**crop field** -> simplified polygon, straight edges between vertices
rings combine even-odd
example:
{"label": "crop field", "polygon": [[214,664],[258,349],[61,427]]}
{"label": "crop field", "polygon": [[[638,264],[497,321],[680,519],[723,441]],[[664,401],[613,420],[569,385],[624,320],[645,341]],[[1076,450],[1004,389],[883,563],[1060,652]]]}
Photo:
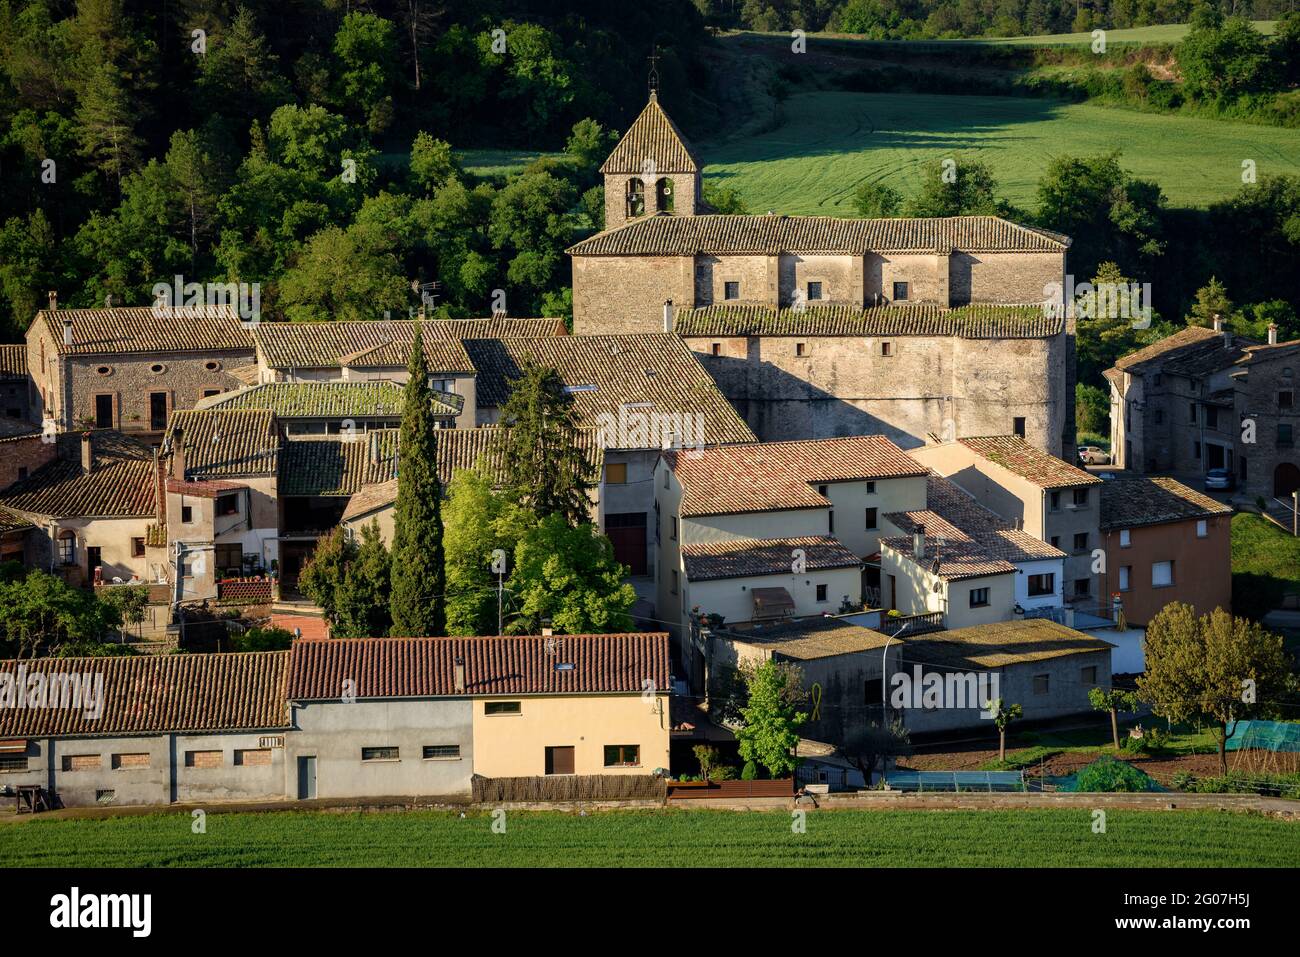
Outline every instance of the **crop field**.
{"label": "crop field", "polygon": [[1208,811],[1151,812],[1113,809],[1108,812],[1105,833],[1093,833],[1091,812],[1077,809],[1017,811],[830,811],[808,813],[805,833],[794,833],[789,812],[654,810],[603,811],[584,815],[556,812],[507,812],[504,833],[494,833],[492,816],[487,811],[459,812],[293,812],[208,814],[205,833],[194,834],[188,813],[168,813],[100,819],[32,820],[0,824],[0,854],[9,867],[329,866],[522,867],[764,866],[1183,867],[1254,866],[1291,868],[1300,857],[1300,825],[1250,814]]}
{"label": "crop field", "polygon": [[1173,206],[1203,206],[1233,194],[1241,185],[1243,159],[1254,159],[1258,174],[1300,173],[1300,130],[1175,115],[1164,115],[1036,98],[887,93],[815,92],[791,95],[782,106],[782,123],[773,130],[746,139],[699,147],[708,179],[736,190],[752,212],[839,216],[854,215],[851,196],[863,181],[883,181],[907,196],[917,193],[922,164],[937,159],[977,159],[991,165],[1003,195],[1018,206],[1034,208],[1036,185],[1052,155],[1089,155],[1114,149],[1122,150],[1122,164],[1137,176],[1158,182]]}
{"label": "crop field", "polygon": [[[968,45],[972,44],[1033,46],[1089,46],[1095,41],[1091,32],[1010,37],[970,38],[947,40],[901,41],[871,41],[863,40],[858,42],[892,42],[900,44],[937,45]],[[1107,44],[1119,43],[1134,44],[1156,44],[1175,43],[1180,42],[1189,30],[1188,24],[1163,24],[1141,27],[1105,30]],[[1252,21],[1257,31],[1266,35],[1275,33],[1276,20]],[[857,39],[845,34],[812,34],[809,39],[831,38],[838,39]]]}

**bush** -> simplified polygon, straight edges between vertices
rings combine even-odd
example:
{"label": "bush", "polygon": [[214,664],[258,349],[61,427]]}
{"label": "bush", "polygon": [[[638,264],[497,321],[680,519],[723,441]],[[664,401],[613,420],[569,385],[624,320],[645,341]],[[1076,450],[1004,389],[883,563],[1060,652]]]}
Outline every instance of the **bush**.
{"label": "bush", "polygon": [[1155,782],[1146,774],[1129,763],[1117,760],[1108,756],[1103,756],[1081,770],[1078,774],[1071,790],[1077,792],[1099,792],[1103,793],[1126,792],[1143,792],[1156,790]]}
{"label": "bush", "polygon": [[1187,789],[1196,793],[1231,794],[1237,793],[1300,799],[1300,774],[1274,774],[1234,771],[1225,776],[1210,777],[1198,779],[1190,775]]}
{"label": "bush", "polygon": [[240,652],[286,650],[292,646],[293,634],[286,629],[274,627],[261,628],[254,627],[232,636],[230,640],[232,651]]}
{"label": "bush", "polygon": [[751,760],[745,763],[741,772],[741,780],[749,781],[757,779],[758,775],[758,769],[756,763]]}
{"label": "bush", "polygon": [[1195,791],[1197,788],[1198,780],[1195,775],[1190,772],[1184,771],[1179,771],[1174,774],[1171,780],[1172,787],[1177,790],[1182,791]]}
{"label": "bush", "polygon": [[737,771],[735,767],[727,765],[720,765],[713,767],[709,780],[716,781],[728,781],[737,779]]}

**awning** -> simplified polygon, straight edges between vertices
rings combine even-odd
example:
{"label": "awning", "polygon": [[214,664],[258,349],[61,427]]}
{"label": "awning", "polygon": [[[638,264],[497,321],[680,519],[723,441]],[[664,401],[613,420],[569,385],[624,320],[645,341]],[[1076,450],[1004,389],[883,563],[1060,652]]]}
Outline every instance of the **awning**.
{"label": "awning", "polygon": [[6,740],[0,740],[0,753],[25,753],[28,747],[28,743],[27,739],[8,739]]}
{"label": "awning", "polygon": [[785,617],[792,614],[795,608],[795,603],[789,592],[784,587],[773,587],[769,588],[756,588],[752,590],[755,618]]}

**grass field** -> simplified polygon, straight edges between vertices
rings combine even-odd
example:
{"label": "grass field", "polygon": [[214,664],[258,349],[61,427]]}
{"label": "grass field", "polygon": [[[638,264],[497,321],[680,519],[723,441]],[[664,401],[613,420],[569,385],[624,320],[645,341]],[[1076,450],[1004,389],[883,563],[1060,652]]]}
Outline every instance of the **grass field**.
{"label": "grass field", "polygon": [[1300,826],[1256,815],[1221,812],[1149,812],[1112,809],[1108,814],[1106,834],[1094,834],[1090,811],[839,811],[808,814],[805,834],[793,834],[788,812],[668,811],[597,812],[584,817],[556,812],[508,812],[505,834],[492,833],[490,815],[477,811],[462,819],[454,812],[209,814],[206,834],[192,834],[189,815],[179,813],[94,820],[31,821],[0,826],[0,854],[9,866],[149,866],[523,866],[527,867],[640,866],[1111,866],[1293,866],[1300,855]]}
{"label": "grass field", "polygon": [[1284,594],[1291,591],[1300,592],[1300,540],[1258,515],[1243,512],[1233,516],[1231,526],[1231,553],[1233,584],[1233,611],[1256,618],[1281,605]]}
{"label": "grass field", "polygon": [[1019,206],[1034,207],[1036,185],[1052,156],[1093,154],[1119,148],[1124,166],[1138,176],[1158,182],[1173,206],[1202,206],[1235,193],[1240,186],[1243,159],[1254,159],[1259,173],[1300,173],[1300,131],[1193,117],[1154,114],[1034,98],[884,93],[817,92],[792,95],[782,106],[782,122],[776,129],[741,140],[699,146],[710,180],[735,189],[753,212],[852,216],[852,193],[862,181],[884,181],[907,196],[916,193],[921,165],[937,158],[978,159],[991,165],[1003,195]]}

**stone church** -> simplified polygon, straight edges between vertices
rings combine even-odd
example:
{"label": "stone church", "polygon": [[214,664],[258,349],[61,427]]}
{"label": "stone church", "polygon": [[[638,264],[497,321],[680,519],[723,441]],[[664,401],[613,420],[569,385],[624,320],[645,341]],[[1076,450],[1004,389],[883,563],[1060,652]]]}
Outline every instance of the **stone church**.
{"label": "stone church", "polygon": [[761,440],[777,440],[879,433],[907,448],[976,434],[1018,434],[1044,450],[1067,457],[1073,442],[1074,351],[1073,322],[1044,305],[1064,285],[1069,237],[990,216],[913,219],[849,219],[776,215],[720,215],[710,211],[702,198],[701,163],[654,94],[604,164],[606,229],[572,246],[574,330],[578,335],[675,331],[684,337]]}

